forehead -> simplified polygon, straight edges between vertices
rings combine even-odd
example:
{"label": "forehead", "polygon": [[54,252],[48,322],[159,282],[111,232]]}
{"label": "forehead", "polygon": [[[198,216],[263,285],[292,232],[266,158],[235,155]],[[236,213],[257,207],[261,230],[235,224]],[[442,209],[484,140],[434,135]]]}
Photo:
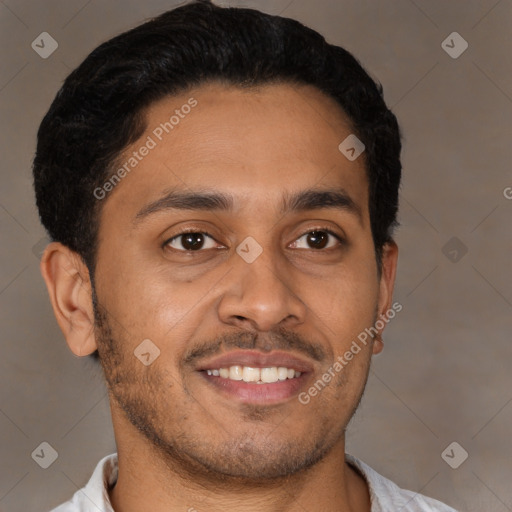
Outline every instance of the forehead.
{"label": "forehead", "polygon": [[115,169],[125,167],[122,180],[115,186],[104,206],[104,215],[121,206],[132,211],[155,199],[168,189],[197,190],[219,190],[234,197],[235,206],[277,202],[284,196],[309,188],[344,188],[364,211],[367,200],[367,180],[364,165],[364,155],[351,162],[338,149],[339,144],[352,133],[349,121],[339,105],[314,87],[283,84],[275,84],[243,89],[219,83],[213,83],[201,86],[179,95],[167,97],[151,105],[145,113],[146,130],[143,135],[122,154]]}

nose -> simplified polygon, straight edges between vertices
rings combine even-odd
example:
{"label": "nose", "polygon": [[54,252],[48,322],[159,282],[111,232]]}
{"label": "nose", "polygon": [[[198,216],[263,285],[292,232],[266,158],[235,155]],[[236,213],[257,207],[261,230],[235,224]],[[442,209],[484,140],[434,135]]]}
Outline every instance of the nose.
{"label": "nose", "polygon": [[301,299],[296,280],[294,284],[291,270],[286,268],[286,263],[278,261],[270,255],[270,251],[264,251],[253,263],[247,263],[235,255],[234,266],[227,276],[229,280],[227,287],[218,305],[218,316],[223,323],[249,330],[267,332],[279,327],[292,328],[303,323],[307,312],[307,307]]}

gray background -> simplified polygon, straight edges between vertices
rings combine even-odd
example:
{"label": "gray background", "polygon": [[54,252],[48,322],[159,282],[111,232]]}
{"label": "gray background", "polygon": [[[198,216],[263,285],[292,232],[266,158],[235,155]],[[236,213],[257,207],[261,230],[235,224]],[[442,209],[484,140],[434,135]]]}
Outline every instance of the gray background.
{"label": "gray background", "polygon": [[[384,87],[386,100],[398,117],[405,135],[403,156],[404,172],[398,240],[401,250],[395,298],[404,308],[385,330],[385,351],[375,358],[364,400],[349,429],[347,450],[402,486],[440,499],[463,511],[512,511],[511,466],[512,387],[509,367],[512,293],[510,268],[512,189],[511,157],[512,81],[512,1],[412,0],[361,1],[351,0],[256,0],[234,3],[298,19],[355,54]],[[59,504],[84,485],[101,457],[115,450],[106,392],[99,367],[70,353],[55,322],[36,258],[46,241],[33,204],[30,169],[37,127],[65,76],[99,43],[177,4],[161,0],[57,1],[1,0],[0,5],[0,107],[1,111],[0,286],[2,353],[0,360],[0,510],[12,512],[43,511]],[[30,456],[44,440],[58,452],[58,459],[45,471]],[[45,30],[60,46],[49,58],[43,60],[30,45]],[[440,45],[455,30],[470,44],[467,50],[455,60]],[[440,455],[455,440],[470,456],[455,470]],[[462,452],[458,446],[449,454],[456,463]]]}

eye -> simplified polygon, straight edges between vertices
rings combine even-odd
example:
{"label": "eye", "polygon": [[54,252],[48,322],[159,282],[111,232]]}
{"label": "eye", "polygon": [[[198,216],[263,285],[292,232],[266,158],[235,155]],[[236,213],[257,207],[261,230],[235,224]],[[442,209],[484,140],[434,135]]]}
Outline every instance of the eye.
{"label": "eye", "polygon": [[177,235],[165,242],[165,246],[169,246],[174,249],[180,251],[187,251],[189,252],[198,251],[202,249],[211,249],[217,247],[218,243],[209,235],[207,233],[199,232],[188,232]]}
{"label": "eye", "polygon": [[292,244],[292,248],[307,249],[326,249],[334,247],[341,244],[341,238],[330,230],[323,229],[325,230],[316,230],[306,233],[299,238]]}
{"label": "eye", "polygon": [[[163,246],[169,246],[173,249],[182,252],[194,252],[221,247],[215,239],[207,233],[203,232],[186,232],[174,236],[165,242]],[[326,229],[319,229],[307,232],[292,243],[290,247],[301,249],[328,249],[341,244],[342,238],[330,230]]]}

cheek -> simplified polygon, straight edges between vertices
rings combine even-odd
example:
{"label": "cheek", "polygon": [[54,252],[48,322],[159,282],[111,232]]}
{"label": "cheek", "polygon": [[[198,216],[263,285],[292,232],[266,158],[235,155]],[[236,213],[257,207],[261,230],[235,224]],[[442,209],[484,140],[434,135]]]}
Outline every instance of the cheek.
{"label": "cheek", "polygon": [[298,294],[312,311],[320,325],[324,325],[324,330],[330,338],[337,337],[342,340],[357,336],[360,332],[373,323],[378,300],[379,285],[375,263],[376,261],[365,256],[357,258],[355,254],[349,261],[333,270],[325,277],[321,279],[314,279],[302,278]]}
{"label": "cheek", "polygon": [[[98,267],[98,296],[103,299],[114,319],[121,324],[135,345],[148,337],[159,346],[166,346],[171,339],[174,347],[180,351],[180,339],[184,347],[189,338],[202,326],[210,323],[213,327],[219,321],[214,306],[221,298],[219,294],[230,292],[223,287],[222,275],[226,273],[227,265],[219,265],[192,280],[181,275],[167,263],[160,261],[150,264],[139,254],[131,254],[128,244],[123,251],[115,250],[112,238],[109,244],[105,239],[101,259],[102,265]],[[378,281],[371,237],[361,237],[342,261],[324,272],[313,275],[289,266],[290,288],[306,305],[310,313],[306,322],[332,340],[332,346],[335,351],[343,351],[344,345],[373,322],[378,295]],[[124,257],[115,259],[107,256],[121,253]]]}
{"label": "cheek", "polygon": [[370,360],[370,356],[368,347],[363,347],[359,353],[352,356],[348,362],[342,353],[338,358],[338,362],[344,360],[342,369],[339,372],[339,377],[335,382],[335,386],[333,392],[333,401],[336,403],[342,403],[346,405],[342,408],[346,411],[356,408],[364,390],[366,384],[369,368]]}
{"label": "cheek", "polygon": [[110,315],[119,326],[127,345],[127,350],[132,350],[145,339],[149,339],[161,349],[163,358],[167,359],[164,348],[172,345],[174,354],[184,351],[188,342],[200,324],[205,322],[208,313],[212,312],[212,296],[208,294],[218,280],[215,276],[205,276],[195,281],[177,280],[169,266],[154,269],[140,264],[127,266],[128,262],[111,263],[110,268],[104,267],[98,275],[98,296],[103,301]]}

